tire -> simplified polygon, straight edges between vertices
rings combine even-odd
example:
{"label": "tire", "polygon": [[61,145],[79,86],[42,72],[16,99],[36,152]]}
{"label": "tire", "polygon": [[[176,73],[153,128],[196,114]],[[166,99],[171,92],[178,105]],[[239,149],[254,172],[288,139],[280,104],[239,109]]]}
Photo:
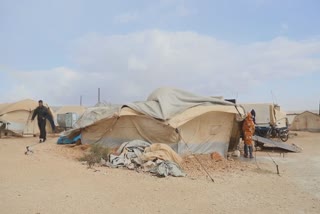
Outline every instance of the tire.
{"label": "tire", "polygon": [[286,142],[287,141],[289,137],[288,133],[281,133],[280,135],[280,139],[284,142]]}

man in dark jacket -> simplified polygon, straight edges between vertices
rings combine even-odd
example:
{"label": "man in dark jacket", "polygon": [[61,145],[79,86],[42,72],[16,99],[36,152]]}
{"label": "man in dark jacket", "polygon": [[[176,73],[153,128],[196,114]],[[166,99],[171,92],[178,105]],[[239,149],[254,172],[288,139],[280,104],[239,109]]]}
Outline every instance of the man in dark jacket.
{"label": "man in dark jacket", "polygon": [[51,116],[50,115],[49,111],[47,107],[43,106],[43,101],[41,100],[39,100],[39,106],[35,109],[33,114],[32,117],[32,122],[36,116],[37,116],[39,131],[40,129],[40,142],[45,142],[46,140],[46,119]]}

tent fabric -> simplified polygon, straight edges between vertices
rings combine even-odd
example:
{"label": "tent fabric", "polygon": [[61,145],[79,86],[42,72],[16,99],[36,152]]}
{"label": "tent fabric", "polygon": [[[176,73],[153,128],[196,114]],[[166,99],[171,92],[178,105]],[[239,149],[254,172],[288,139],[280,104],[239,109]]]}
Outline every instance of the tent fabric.
{"label": "tent fabric", "polygon": [[227,152],[233,126],[233,123],[235,119],[235,114],[230,113],[226,112],[219,112],[213,111],[201,115],[186,123],[179,127],[178,127],[180,135],[182,139],[177,143],[177,147],[176,151],[180,154],[190,152],[203,154],[206,153],[211,153],[215,151],[220,153],[221,155],[225,156],[226,152]]}
{"label": "tent fabric", "polygon": [[209,112],[197,117],[177,128],[179,132],[173,127],[160,121],[142,115],[130,116],[122,116],[118,118],[112,118],[101,120],[96,123],[81,130],[82,138],[82,142],[85,144],[99,143],[111,147],[117,147],[122,143],[134,139],[145,140],[152,143],[163,143],[167,144],[179,153],[191,152],[196,153],[209,153],[217,150],[223,156],[228,149],[228,143],[230,139],[235,116],[231,113],[219,112]]}
{"label": "tent fabric", "polygon": [[74,144],[79,140],[81,140],[81,135],[79,135],[77,136],[72,139],[70,139],[65,136],[60,136],[57,141],[57,144]]}
{"label": "tent fabric", "polygon": [[164,161],[155,167],[150,170],[150,172],[160,177],[166,177],[170,175],[174,177],[185,177],[186,175],[179,166],[175,163],[171,161]]}
{"label": "tent fabric", "polygon": [[30,99],[26,99],[16,102],[7,104],[3,107],[0,110],[0,115],[1,115],[16,111],[31,111],[35,109],[38,105],[38,102],[35,101]]}
{"label": "tent fabric", "polygon": [[93,124],[98,121],[104,119],[108,119],[114,116],[115,116],[119,115],[120,111],[120,110],[119,106],[112,106],[108,107],[96,107],[88,108],[78,120],[75,124],[74,127],[75,129],[86,127]]}
{"label": "tent fabric", "polygon": [[157,143],[158,144],[153,144],[146,148],[145,149],[144,153],[142,154],[140,158],[144,161],[152,161],[158,159],[163,160],[167,160],[172,161],[180,165],[181,164],[183,160],[182,159],[171,147],[165,144],[161,144]]}
{"label": "tent fabric", "polygon": [[90,126],[85,128],[81,130],[82,136],[82,142],[91,144],[96,142],[113,147],[119,146],[122,143],[134,139],[145,140],[149,142],[156,143],[163,143],[165,142],[171,144],[176,143],[179,139],[179,135],[175,131],[175,129],[169,126],[164,124],[160,121],[144,116],[138,116],[128,116],[114,117],[106,119],[101,120],[94,124]]}
{"label": "tent fabric", "polygon": [[[131,165],[135,163],[142,163],[138,158],[141,156],[144,151],[145,148],[151,145],[150,143],[140,140],[132,140],[134,141],[124,142],[117,151],[117,154],[120,154],[118,155],[110,155],[109,158],[107,165],[111,167],[131,167],[128,165]],[[136,159],[137,160],[134,160],[132,159]]]}
{"label": "tent fabric", "polygon": [[0,103],[0,114],[1,116],[2,109],[7,108],[5,107],[11,104],[7,103]]}
{"label": "tent fabric", "polygon": [[[238,111],[234,106],[225,106],[217,105],[214,105],[210,106],[198,106],[195,108],[191,108],[186,110],[181,113],[174,116],[168,121],[169,125],[175,128],[179,127],[188,122],[191,120],[195,119],[195,118],[210,112],[217,112],[234,114],[238,114]],[[239,110],[244,116],[245,114],[245,113],[242,108]]]}
{"label": "tent fabric", "polygon": [[188,109],[196,106],[205,105],[216,105],[235,106],[235,104],[217,98],[200,96],[187,92],[178,89],[168,88],[159,88],[152,93],[145,102],[138,102],[127,104],[127,106],[137,111],[150,116],[157,119],[166,120],[170,119],[177,114],[182,112]]}

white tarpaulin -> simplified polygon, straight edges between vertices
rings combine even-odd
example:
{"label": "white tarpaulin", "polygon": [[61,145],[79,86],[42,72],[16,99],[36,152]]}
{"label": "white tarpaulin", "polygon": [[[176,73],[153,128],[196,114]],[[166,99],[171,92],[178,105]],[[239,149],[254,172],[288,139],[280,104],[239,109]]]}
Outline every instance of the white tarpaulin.
{"label": "white tarpaulin", "polygon": [[210,106],[214,105],[235,106],[234,104],[217,98],[200,96],[187,92],[178,89],[166,88],[159,88],[152,93],[148,98],[147,101],[141,102],[137,102],[126,105],[137,111],[150,116],[157,119],[166,120],[170,119],[174,116],[186,110],[196,106]]}

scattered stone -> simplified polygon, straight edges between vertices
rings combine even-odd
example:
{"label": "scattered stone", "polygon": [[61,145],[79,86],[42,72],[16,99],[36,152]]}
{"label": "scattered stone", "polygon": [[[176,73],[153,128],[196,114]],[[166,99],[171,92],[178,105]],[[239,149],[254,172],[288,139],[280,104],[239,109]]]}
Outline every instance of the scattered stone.
{"label": "scattered stone", "polygon": [[224,160],[223,159],[223,157],[219,154],[220,153],[215,152],[211,153],[210,157],[211,155],[211,159],[215,160],[216,162]]}
{"label": "scattered stone", "polygon": [[232,154],[233,157],[240,157],[240,151],[239,150],[235,150]]}
{"label": "scattered stone", "polygon": [[82,161],[81,164],[83,165],[87,165],[87,162],[86,161]]}

